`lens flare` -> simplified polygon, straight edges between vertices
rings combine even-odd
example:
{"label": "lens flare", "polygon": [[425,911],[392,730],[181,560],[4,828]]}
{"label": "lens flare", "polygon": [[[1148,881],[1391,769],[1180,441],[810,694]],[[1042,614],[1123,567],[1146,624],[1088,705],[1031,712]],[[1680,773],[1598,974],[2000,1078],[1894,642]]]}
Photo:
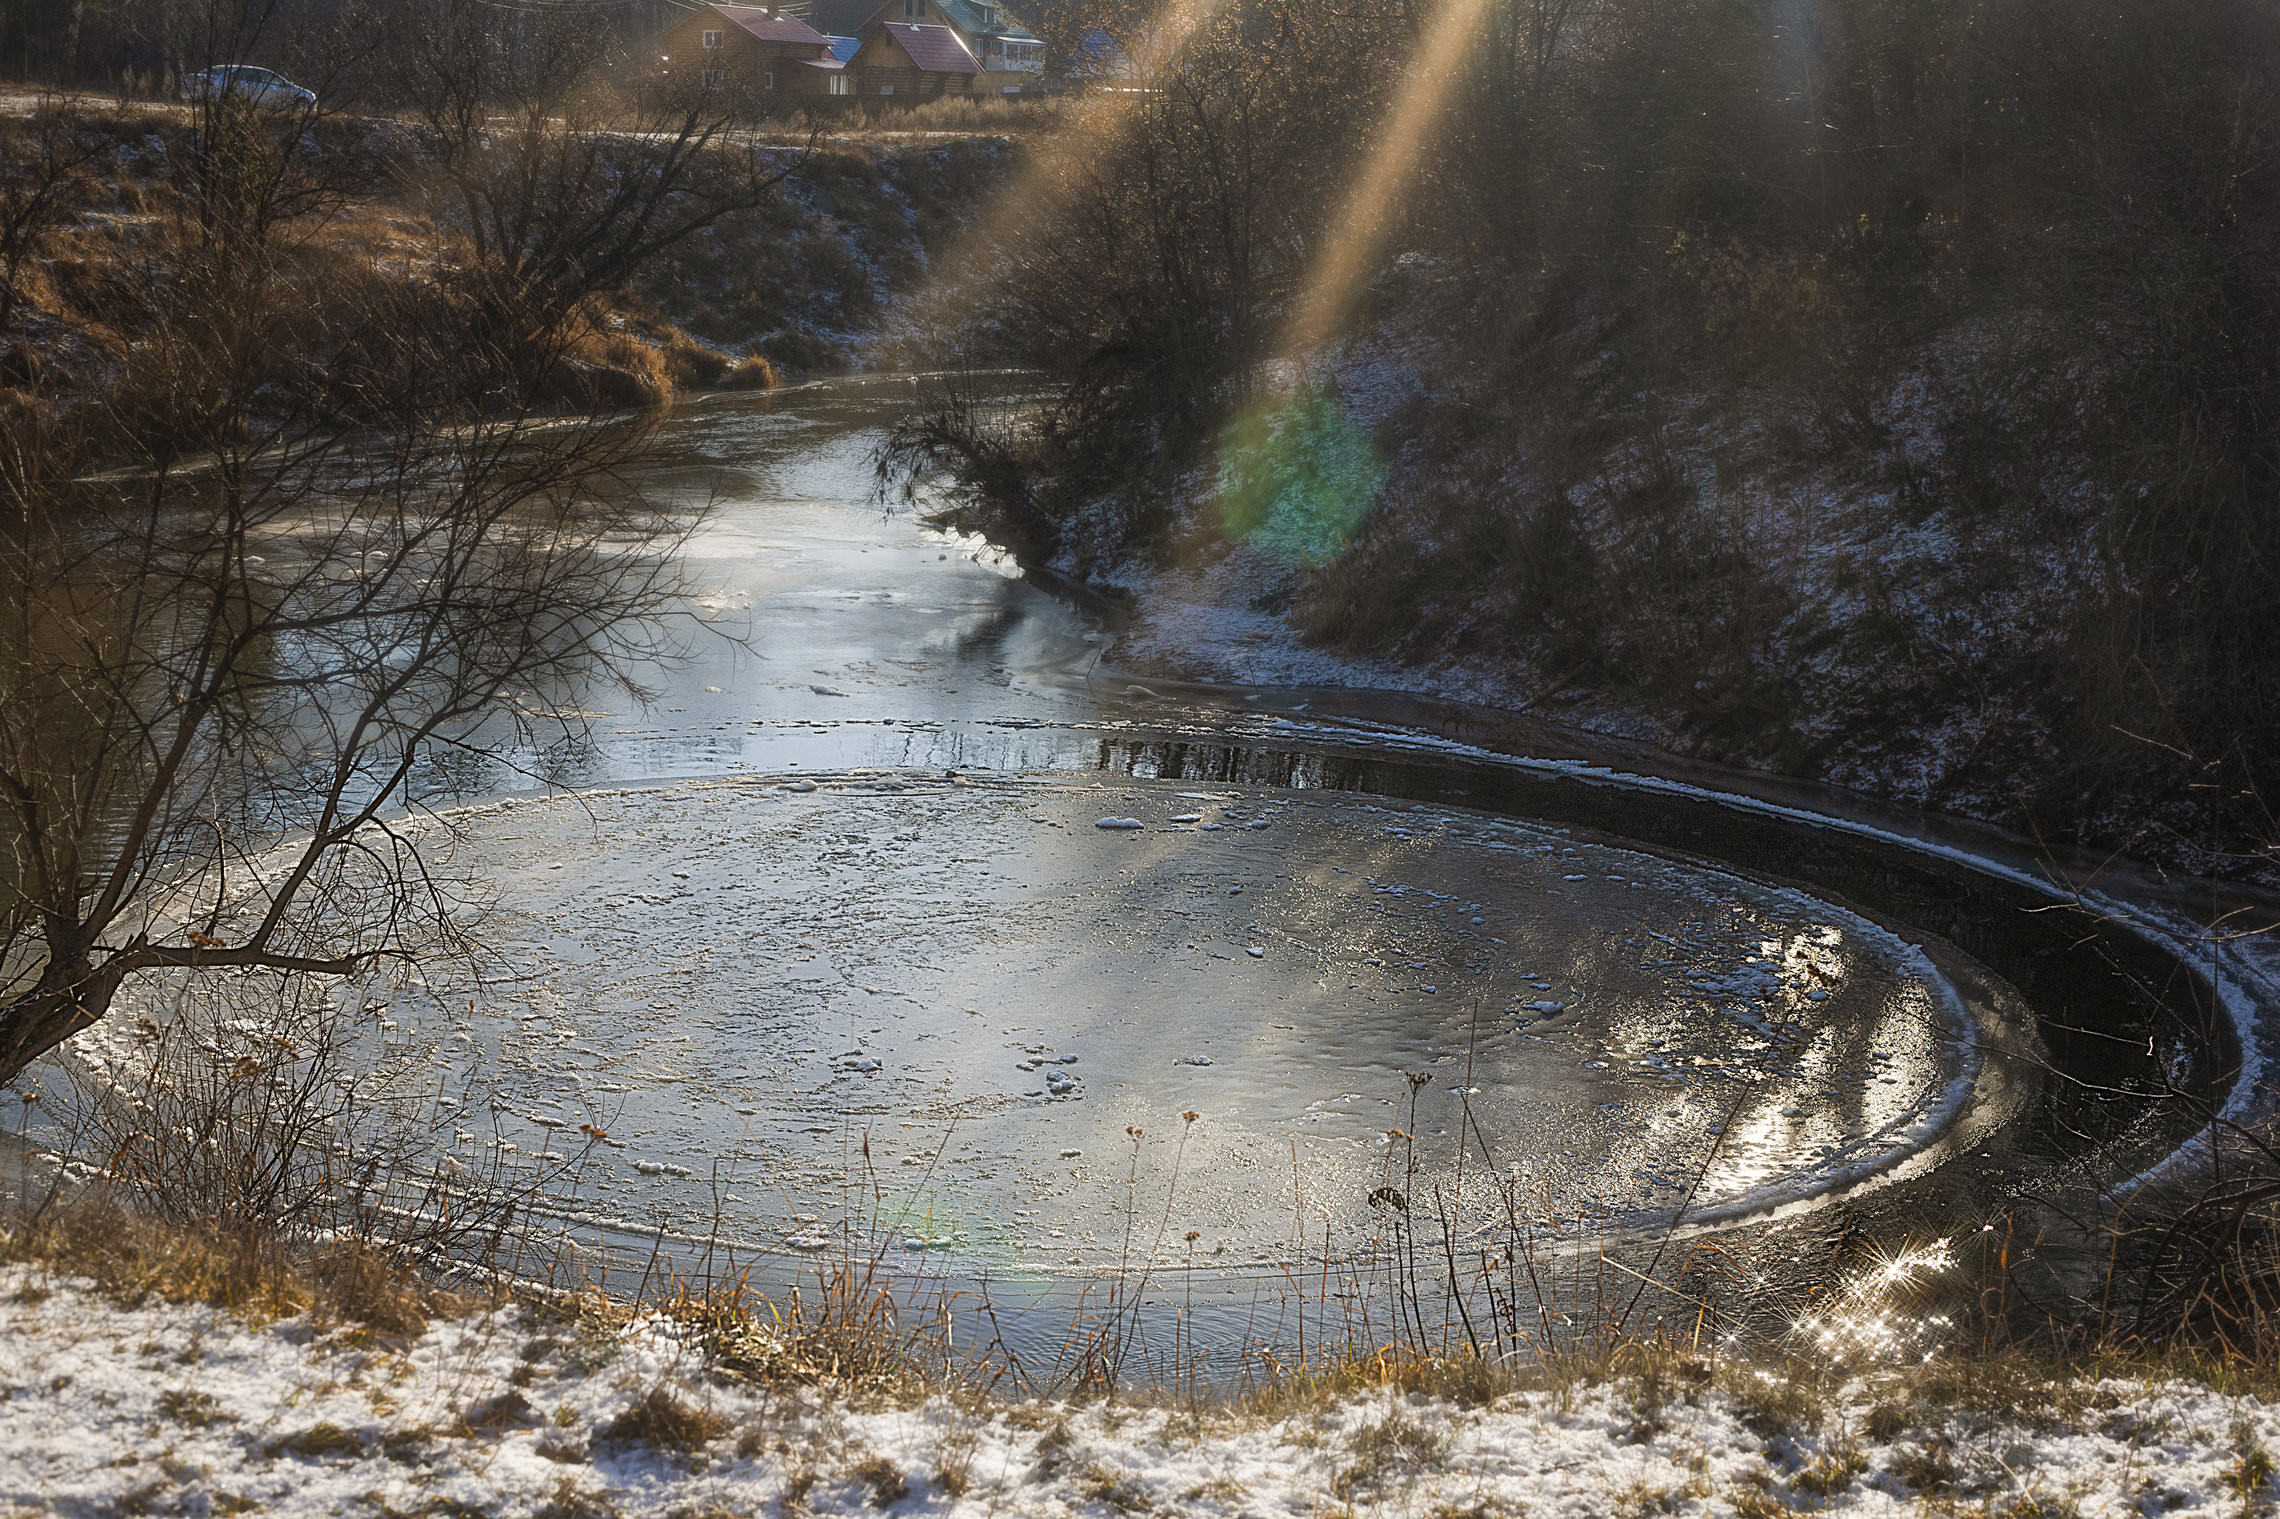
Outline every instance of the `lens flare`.
{"label": "lens flare", "polygon": [[1280,401],[1241,414],[1226,426],[1220,440],[1218,484],[1223,523],[1229,535],[1287,563],[1316,566],[1341,551],[1378,495],[1385,477],[1385,466],[1368,435],[1332,393],[1307,386]]}

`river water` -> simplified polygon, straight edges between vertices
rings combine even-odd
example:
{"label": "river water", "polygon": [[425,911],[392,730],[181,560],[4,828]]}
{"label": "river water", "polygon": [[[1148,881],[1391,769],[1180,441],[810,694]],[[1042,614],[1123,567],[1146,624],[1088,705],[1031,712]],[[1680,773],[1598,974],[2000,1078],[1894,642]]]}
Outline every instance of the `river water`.
{"label": "river water", "polygon": [[[547,1201],[595,1261],[728,1248],[767,1278],[852,1252],[911,1279],[989,1289],[1041,1354],[1088,1283],[1157,1269],[1225,1342],[1261,1336],[1261,1296],[1328,1262],[1368,1262],[1427,1228],[1451,1261],[1526,1229],[1553,1253],[1754,1221],[1813,1220],[1828,1201],[1905,1196],[1910,1230],[1954,1229],[2001,1191],[2054,1055],[2006,974],[1888,908],[1912,889],[1858,868],[1696,845],[1639,801],[1564,808],[1518,804],[1436,735],[1382,720],[1325,726],[1293,692],[1152,692],[1106,670],[1112,627],[995,554],[873,500],[870,454],[913,382],[871,378],[693,402],[665,423],[653,495],[709,511],[691,543],[688,659],[647,673],[652,699],[594,706],[578,739],[516,753],[480,801],[427,826],[432,863],[488,893],[484,956],[377,975],[339,997],[385,1021],[392,1047],[483,1100],[451,1142],[473,1164],[513,1172],[584,1147],[576,1189]],[[2111,1010],[2116,991],[2051,982],[2041,1000]],[[2108,1123],[2150,1156],[2175,1138],[2175,1124]],[[2163,1033],[2138,1064],[2177,1066],[2181,1036]],[[2139,1080],[2093,1049],[2100,1080]]]}

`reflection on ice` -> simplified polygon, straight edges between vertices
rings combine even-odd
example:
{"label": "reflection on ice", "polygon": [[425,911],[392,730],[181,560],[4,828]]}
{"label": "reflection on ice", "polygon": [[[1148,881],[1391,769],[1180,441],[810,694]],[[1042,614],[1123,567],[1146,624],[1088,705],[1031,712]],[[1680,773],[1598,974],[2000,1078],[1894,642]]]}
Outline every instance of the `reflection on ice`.
{"label": "reflection on ice", "polygon": [[[452,867],[497,884],[496,963],[363,988],[411,1040],[431,1043],[438,1080],[491,1082],[503,1138],[535,1152],[573,1125],[608,1136],[572,1210],[592,1225],[726,1231],[745,1244],[798,1251],[884,1206],[897,1236],[976,1271],[1092,1269],[1140,1196],[1217,1261],[1262,1268],[1290,1256],[1376,1249],[1391,1217],[1367,1200],[1388,1187],[1490,1228],[1506,1178],[1519,1178],[1545,1214],[1601,1229],[1736,1217],[1890,1171],[1937,1144],[1968,1093],[1976,1064],[1963,1008],[1919,953],[1875,925],[1800,892],[1542,826],[1356,796],[1235,787],[1204,795],[1120,777],[965,777],[875,773],[696,783],[477,807],[450,819]],[[1163,1132],[1185,1111],[1202,1115],[1185,1150],[1120,1132]],[[1088,1167],[1105,1145],[1125,1163]]]}
{"label": "reflection on ice", "polygon": [[1952,1288],[1959,1268],[1949,1240],[1939,1239],[1900,1248],[1853,1272],[1794,1324],[1794,1333],[1816,1353],[1840,1365],[1889,1364],[1928,1359],[1951,1341],[1952,1316],[1937,1310],[1943,1288]]}

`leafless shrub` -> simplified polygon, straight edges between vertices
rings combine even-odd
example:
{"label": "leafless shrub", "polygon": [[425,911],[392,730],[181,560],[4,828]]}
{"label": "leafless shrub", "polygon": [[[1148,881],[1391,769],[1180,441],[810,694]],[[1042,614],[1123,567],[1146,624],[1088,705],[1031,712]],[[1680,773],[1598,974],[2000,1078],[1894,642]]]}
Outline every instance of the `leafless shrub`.
{"label": "leafless shrub", "polygon": [[[458,785],[495,786],[532,747],[579,730],[580,690],[673,652],[671,547],[693,518],[657,514],[622,482],[648,437],[642,420],[616,414],[670,394],[667,361],[596,316],[592,302],[657,254],[765,193],[795,157],[732,137],[717,101],[661,101],[628,132],[594,82],[592,41],[564,23],[525,29],[488,8],[440,3],[400,37],[417,67],[400,82],[419,102],[463,257],[436,279],[350,274],[321,237],[361,190],[337,156],[302,150],[310,113],[280,119],[227,94],[200,104],[196,147],[173,172],[163,213],[145,236],[88,270],[82,304],[116,346],[116,381],[68,414],[10,430],[0,457],[0,749],[0,841],[0,1075],[10,1075],[104,1014],[123,986],[151,972],[245,970],[343,974],[455,941],[452,897],[427,875],[417,832],[395,820]],[[265,875],[251,863],[291,836],[299,854]],[[91,454],[118,467],[99,479],[81,470]]]}
{"label": "leafless shrub", "polygon": [[22,301],[22,283],[29,265],[62,223],[74,214],[92,187],[91,167],[112,147],[109,136],[84,120],[75,98],[53,91],[44,93],[27,117],[0,120],[0,338],[14,328]]}

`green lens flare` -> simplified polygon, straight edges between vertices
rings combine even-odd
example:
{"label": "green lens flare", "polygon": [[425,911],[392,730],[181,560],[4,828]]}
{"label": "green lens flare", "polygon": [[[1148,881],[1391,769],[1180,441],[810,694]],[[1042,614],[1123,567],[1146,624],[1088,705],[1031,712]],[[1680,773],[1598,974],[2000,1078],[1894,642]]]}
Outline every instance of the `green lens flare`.
{"label": "green lens flare", "polygon": [[1222,516],[1228,533],[1271,555],[1305,565],[1321,564],[1336,555],[1351,537],[1384,484],[1385,468],[1369,436],[1335,396],[1311,387],[1277,407],[1247,413],[1230,422],[1222,434],[1218,478]]}

